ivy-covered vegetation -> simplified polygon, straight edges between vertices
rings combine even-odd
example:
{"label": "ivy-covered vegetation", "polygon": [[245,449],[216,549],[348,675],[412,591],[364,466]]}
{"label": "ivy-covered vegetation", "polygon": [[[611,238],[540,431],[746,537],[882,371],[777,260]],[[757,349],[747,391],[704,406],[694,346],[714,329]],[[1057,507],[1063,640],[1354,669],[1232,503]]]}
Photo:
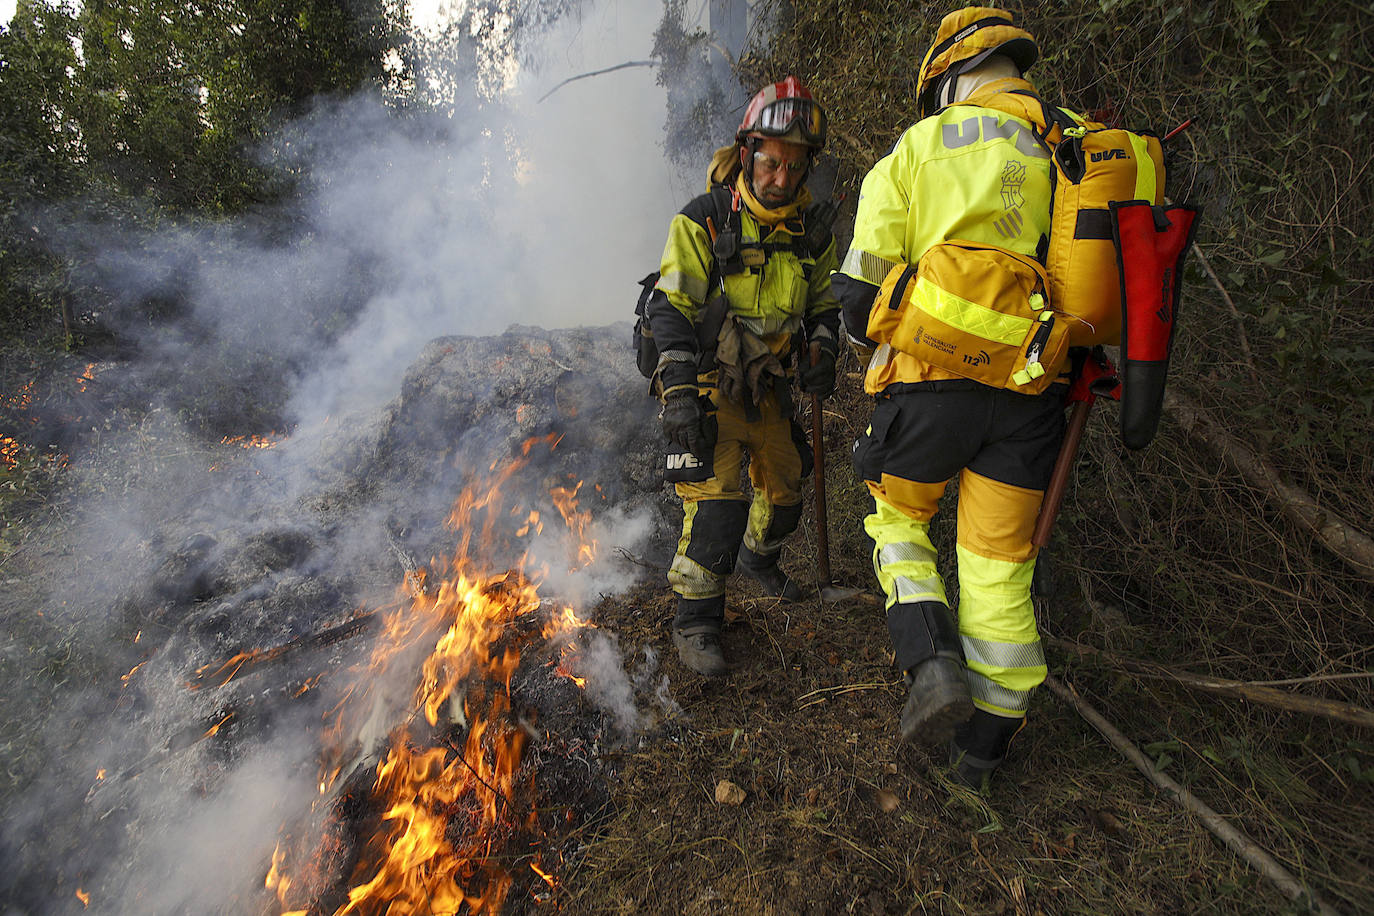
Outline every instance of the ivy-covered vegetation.
{"label": "ivy-covered vegetation", "polygon": [[272,167],[269,151],[261,148],[272,127],[330,95],[348,93],[372,82],[395,94],[404,90],[404,64],[395,49],[402,48],[403,7],[399,0],[236,0],[212,3],[88,0],[77,9],[63,0],[20,0],[11,23],[0,32],[0,326],[8,343],[74,333],[81,308],[69,287],[70,268],[50,245],[53,209],[142,225],[186,215],[232,215],[276,201],[291,187],[291,172]]}
{"label": "ivy-covered vegetation", "polygon": [[[1191,119],[1191,126],[1170,142],[1168,196],[1204,206],[1203,224],[1192,252],[1170,378],[1169,410],[1157,441],[1140,453],[1122,449],[1111,404],[1096,409],[1047,564],[1054,572],[1055,596],[1042,623],[1059,650],[1050,667],[1075,680],[1159,760],[1330,896],[1360,911],[1374,895],[1369,834],[1374,747],[1361,729],[1232,704],[1223,706],[1168,685],[1168,678],[1125,678],[1120,667],[1085,661],[1069,643],[1105,644],[1146,663],[1241,681],[1275,682],[1326,699],[1374,708],[1374,572],[1367,551],[1374,514],[1374,283],[1374,149],[1367,140],[1374,97],[1374,8],[1360,2],[1285,3],[1260,0],[1074,0],[1056,4],[1003,3],[1037,38],[1042,54],[1030,75],[1047,98],[1115,123],[1162,134]],[[770,3],[781,30],[769,46],[743,61],[746,82],[756,84],[792,71],[802,76],[833,114],[831,149],[852,203],[864,174],[915,118],[912,84],[940,17],[958,4],[912,4],[890,0],[820,0],[803,4]]]}

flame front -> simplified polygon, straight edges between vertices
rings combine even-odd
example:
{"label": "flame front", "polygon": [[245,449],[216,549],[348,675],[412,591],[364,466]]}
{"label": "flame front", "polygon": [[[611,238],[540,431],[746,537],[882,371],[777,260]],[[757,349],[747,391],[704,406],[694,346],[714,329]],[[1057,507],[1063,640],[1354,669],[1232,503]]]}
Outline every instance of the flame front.
{"label": "flame front", "polygon": [[221,444],[236,445],[245,449],[267,449],[275,447],[284,438],[276,433],[270,433],[266,435],[251,434],[236,436],[227,436],[221,439]]}
{"label": "flame front", "polygon": [[[513,886],[510,857],[500,844],[517,831],[538,832],[531,775],[520,771],[525,741],[540,734],[511,708],[510,688],[520,659],[518,643],[535,635],[554,638],[583,625],[570,607],[559,608],[541,630],[512,626],[513,622],[542,608],[535,575],[524,572],[525,556],[514,569],[493,573],[480,569],[491,562],[492,546],[540,528],[536,511],[499,512],[501,487],[525,462],[518,459],[495,475],[495,483],[484,493],[468,488],[455,504],[446,524],[457,536],[458,549],[445,569],[405,573],[400,605],[386,614],[366,678],[330,711],[333,760],[322,769],[319,789],[326,794],[340,776],[339,763],[350,736],[365,733],[364,720],[375,711],[377,699],[368,697],[389,671],[403,670],[421,647],[433,645],[418,666],[418,683],[410,697],[410,716],[390,730],[386,752],[376,767],[372,795],[381,810],[381,827],[363,842],[346,897],[334,914],[496,912]],[[587,565],[595,554],[583,539],[587,518],[576,507],[576,488],[560,488],[552,498],[574,532],[576,564]],[[299,911],[285,855],[278,847],[265,883],[276,892],[285,912]],[[530,864],[553,887],[555,882]],[[511,522],[504,534],[496,526]]]}

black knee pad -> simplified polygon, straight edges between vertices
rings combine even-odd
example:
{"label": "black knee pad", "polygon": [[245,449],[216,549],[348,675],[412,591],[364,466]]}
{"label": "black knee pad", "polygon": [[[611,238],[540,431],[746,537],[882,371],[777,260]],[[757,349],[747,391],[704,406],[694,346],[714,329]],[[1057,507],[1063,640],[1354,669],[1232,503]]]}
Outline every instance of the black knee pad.
{"label": "black knee pad", "polygon": [[804,507],[801,503],[789,506],[780,506],[774,505],[772,518],[764,536],[764,541],[770,543],[778,541],[793,533],[798,527]]}
{"label": "black knee pad", "polygon": [[736,555],[747,526],[749,503],[737,500],[701,500],[697,502],[686,551],[686,556],[714,574],[721,576],[728,575],[734,570]]}

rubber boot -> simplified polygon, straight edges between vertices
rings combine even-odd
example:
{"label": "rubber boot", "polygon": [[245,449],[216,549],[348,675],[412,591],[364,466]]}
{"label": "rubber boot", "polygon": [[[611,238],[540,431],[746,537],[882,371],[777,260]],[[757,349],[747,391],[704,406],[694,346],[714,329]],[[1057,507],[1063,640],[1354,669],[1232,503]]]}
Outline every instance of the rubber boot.
{"label": "rubber boot", "polygon": [[782,571],[778,564],[780,552],[767,556],[761,555],[742,545],[738,553],[737,568],[746,573],[759,582],[768,596],[791,602],[801,600],[803,596],[802,589]]}
{"label": "rubber boot", "polygon": [[679,596],[677,611],[673,628],[673,640],[680,659],[686,667],[708,677],[721,677],[729,674],[729,668],[725,660],[719,639],[719,634],[724,616],[725,596],[701,599],[690,599]]}
{"label": "rubber boot", "polygon": [[950,742],[950,762],[955,777],[963,784],[978,790],[983,789],[989,776],[1004,760],[1011,741],[1024,725],[1024,717],[1002,717],[978,708],[969,720],[957,728]]}
{"label": "rubber boot", "polygon": [[901,714],[899,725],[900,735],[905,741],[937,746],[949,740],[958,725],[968,720],[974,712],[963,661],[957,654],[941,652],[914,667],[908,674],[910,686],[907,699]]}

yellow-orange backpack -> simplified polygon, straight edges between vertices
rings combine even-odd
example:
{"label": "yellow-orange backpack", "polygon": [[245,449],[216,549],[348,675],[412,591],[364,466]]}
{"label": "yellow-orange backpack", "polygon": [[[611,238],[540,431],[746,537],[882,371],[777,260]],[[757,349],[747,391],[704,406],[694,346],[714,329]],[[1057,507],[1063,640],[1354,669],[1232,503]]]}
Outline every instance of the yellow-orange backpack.
{"label": "yellow-orange backpack", "polygon": [[894,266],[882,285],[870,316],[868,335],[952,372],[994,386],[1034,395],[1047,388],[1067,365],[1069,347],[1119,343],[1123,318],[1117,246],[1113,237],[1112,206],[1133,202],[1155,207],[1163,202],[1164,170],[1161,142],[1155,135],[1108,127],[1046,103],[1030,93],[1018,90],[959,103],[995,108],[1032,121],[1037,140],[1050,153],[1052,192],[1050,231],[1035,259],[996,246],[952,239],[932,247],[915,264]]}

